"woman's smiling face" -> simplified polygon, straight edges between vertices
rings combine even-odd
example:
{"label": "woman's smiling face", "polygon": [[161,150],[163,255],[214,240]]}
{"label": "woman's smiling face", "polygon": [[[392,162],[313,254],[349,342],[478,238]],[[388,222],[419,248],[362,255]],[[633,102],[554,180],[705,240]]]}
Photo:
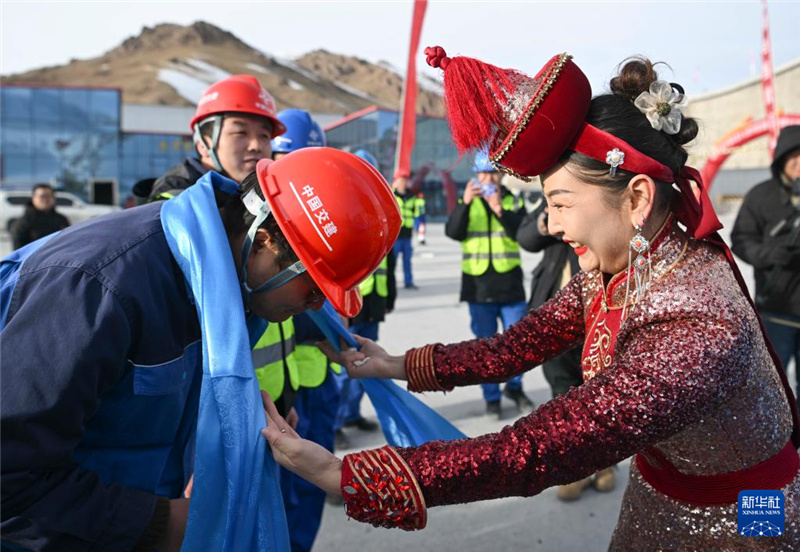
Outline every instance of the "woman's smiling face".
{"label": "woman's smiling face", "polygon": [[[558,165],[542,176],[543,193],[548,205],[548,231],[553,235],[560,235],[574,250],[579,257],[579,265],[583,271],[599,270],[608,274],[616,274],[626,269],[628,262],[628,244],[635,231],[631,222],[631,212],[625,201],[614,202],[610,193],[602,186],[585,183],[579,179],[563,165]],[[620,206],[612,206],[617,202]]]}

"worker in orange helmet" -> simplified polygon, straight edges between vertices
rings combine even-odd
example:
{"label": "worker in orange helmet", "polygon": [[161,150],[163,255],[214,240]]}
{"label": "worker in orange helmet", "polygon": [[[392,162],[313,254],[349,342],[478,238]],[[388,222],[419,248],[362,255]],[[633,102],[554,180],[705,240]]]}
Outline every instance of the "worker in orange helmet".
{"label": "worker in orange helmet", "polygon": [[[2,261],[4,279],[0,297],[0,337],[5,345],[0,406],[2,426],[3,545],[59,550],[122,550],[199,551],[290,550],[275,464],[259,436],[266,419],[250,352],[267,325],[308,309],[319,309],[326,297],[343,317],[353,317],[362,307],[358,284],[374,271],[390,249],[401,227],[400,212],[388,184],[374,168],[354,155],[329,148],[307,148],[275,161],[263,158],[241,184],[212,171],[175,198],[95,219],[32,244]],[[195,475],[191,498],[181,497],[191,473]]]}
{"label": "worker in orange helmet", "polygon": [[155,182],[150,193],[150,200],[168,199],[177,195],[193,184],[206,172],[213,170],[238,182],[254,170],[258,160],[271,157],[271,140],[283,134],[287,129],[277,117],[275,102],[267,90],[263,89],[255,77],[248,75],[234,75],[216,82],[205,91],[199,101],[190,125],[197,156],[188,158],[172,168]]}

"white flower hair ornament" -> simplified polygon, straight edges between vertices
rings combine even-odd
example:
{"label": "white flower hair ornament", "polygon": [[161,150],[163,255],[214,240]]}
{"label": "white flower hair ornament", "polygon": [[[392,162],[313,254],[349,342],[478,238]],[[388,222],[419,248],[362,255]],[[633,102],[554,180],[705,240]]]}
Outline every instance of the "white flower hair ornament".
{"label": "white flower hair ornament", "polygon": [[683,115],[682,111],[688,103],[681,86],[659,80],[650,84],[649,91],[642,92],[635,100],[634,104],[647,118],[654,129],[673,135],[679,132]]}

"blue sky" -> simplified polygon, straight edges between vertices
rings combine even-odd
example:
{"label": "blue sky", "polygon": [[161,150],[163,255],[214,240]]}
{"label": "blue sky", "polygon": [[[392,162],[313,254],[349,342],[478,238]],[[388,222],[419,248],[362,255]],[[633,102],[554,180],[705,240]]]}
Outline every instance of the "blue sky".
{"label": "blue sky", "polygon": [[[632,2],[453,2],[432,0],[429,4],[421,43],[443,45],[450,55],[464,54],[506,67],[513,67],[532,74],[555,53],[568,51],[589,77],[596,93],[610,78],[619,62],[631,54],[643,54],[655,61],[666,61],[672,68],[661,75],[683,85],[690,95],[732,85],[760,73],[761,27],[761,2],[642,1]],[[405,66],[412,9],[411,2],[350,2],[334,1],[312,2],[142,2],[45,2],[4,0],[0,6],[0,73],[7,74],[99,55],[141,31],[142,27],[167,22],[185,24],[202,19],[229,31],[263,52],[287,58],[318,48],[361,57],[372,61],[385,60],[400,68]],[[775,68],[800,57],[800,0],[769,3],[774,64]],[[418,65],[425,65],[420,51]]]}

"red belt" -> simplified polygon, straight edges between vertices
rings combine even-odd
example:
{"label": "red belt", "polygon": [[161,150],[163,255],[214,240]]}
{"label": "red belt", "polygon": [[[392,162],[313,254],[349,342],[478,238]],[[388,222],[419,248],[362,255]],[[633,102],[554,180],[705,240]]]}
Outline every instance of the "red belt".
{"label": "red belt", "polygon": [[644,480],[658,491],[679,501],[699,506],[737,503],[739,491],[750,489],[757,490],[772,490],[781,489],[795,477],[800,467],[800,457],[791,440],[782,450],[769,459],[741,471],[712,475],[689,475],[681,473],[656,449],[649,449],[644,453],[635,455],[636,464]]}

